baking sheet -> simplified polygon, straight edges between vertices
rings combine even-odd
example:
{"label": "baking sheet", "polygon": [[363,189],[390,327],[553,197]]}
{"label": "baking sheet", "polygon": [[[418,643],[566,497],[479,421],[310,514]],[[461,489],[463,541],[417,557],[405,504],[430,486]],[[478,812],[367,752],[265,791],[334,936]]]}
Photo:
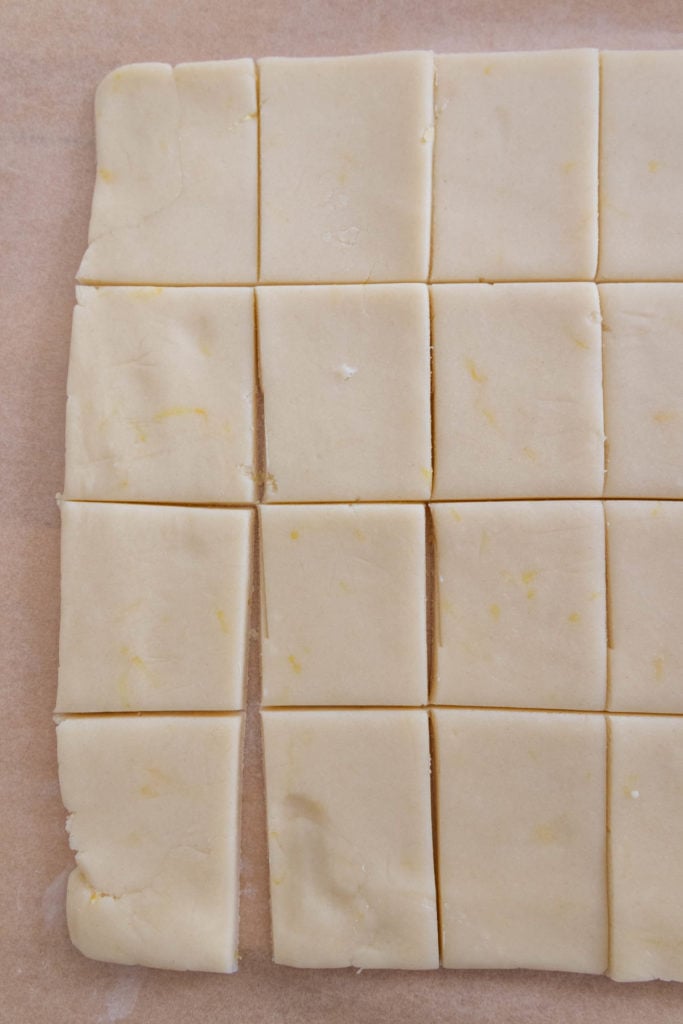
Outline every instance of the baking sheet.
{"label": "baking sheet", "polygon": [[303,2],[236,0],[101,0],[0,0],[0,573],[0,641],[2,826],[0,837],[0,1023],[71,1024],[234,1022],[245,1024],[314,1024],[321,1022],[466,1024],[683,1023],[683,985],[659,983],[620,985],[603,978],[532,972],[415,972],[297,971],[270,963],[262,780],[252,681],[244,794],[240,972],[233,976],[185,974],[88,962],[69,945],[64,917],[64,888],[72,863],[58,790],[52,713],[57,669],[59,520],[54,496],[62,486],[65,386],[74,274],[85,246],[94,168],[93,90],[102,76],[117,64],[149,60],[180,61],[267,55],[319,55],[416,48],[454,51],[592,46],[620,48],[683,47],[682,0],[635,2],[576,0],[470,0]]}

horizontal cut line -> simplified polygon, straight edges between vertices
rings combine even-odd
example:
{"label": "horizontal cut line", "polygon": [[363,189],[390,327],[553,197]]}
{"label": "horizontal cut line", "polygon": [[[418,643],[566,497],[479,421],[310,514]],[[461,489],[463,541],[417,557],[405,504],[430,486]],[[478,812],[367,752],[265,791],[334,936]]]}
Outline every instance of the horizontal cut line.
{"label": "horizontal cut line", "polygon": [[100,719],[123,718],[176,718],[199,717],[238,717],[245,714],[245,709],[234,709],[230,710],[175,710],[171,711],[151,710],[119,710],[90,712],[54,711],[52,717],[57,725],[63,720],[102,718]]}
{"label": "horizontal cut line", "polygon": [[650,285],[683,283],[683,278],[633,279],[626,280],[620,279],[577,278],[573,279],[493,279],[472,278],[456,280],[431,280],[408,279],[404,280],[342,281],[271,281],[191,283],[184,282],[164,283],[153,281],[138,282],[87,280],[75,280],[76,286],[99,288],[169,288],[181,289],[204,288],[250,289],[274,287],[328,287],[332,286],[345,287],[419,284],[429,286],[482,284],[486,285],[505,284],[545,284],[549,285],[562,284],[634,284],[646,284]]}
{"label": "horizontal cut line", "polygon": [[621,711],[603,709],[555,708],[529,707],[485,706],[443,704],[432,703],[421,705],[384,705],[380,704],[364,705],[262,705],[259,710],[286,714],[290,712],[317,712],[328,711],[332,712],[363,711],[431,711],[441,710],[471,712],[513,712],[539,714],[559,714],[628,717],[683,718],[683,713],[671,712]]}
{"label": "horizontal cut line", "polygon": [[102,504],[116,506],[134,505],[139,506],[181,508],[195,508],[237,510],[252,509],[259,507],[310,507],[332,505],[336,506],[391,505],[421,506],[445,504],[478,504],[546,502],[587,502],[628,501],[677,503],[683,501],[683,497],[633,496],[534,497],[464,498],[383,499],[294,499],[287,501],[258,501],[239,503],[177,502],[128,499],[86,498],[79,498],[62,495],[58,500],[75,504]]}

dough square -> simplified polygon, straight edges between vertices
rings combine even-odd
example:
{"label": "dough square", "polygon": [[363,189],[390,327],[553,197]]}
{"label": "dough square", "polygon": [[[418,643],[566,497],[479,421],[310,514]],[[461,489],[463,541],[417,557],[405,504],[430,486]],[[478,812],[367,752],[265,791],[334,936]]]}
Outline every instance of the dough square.
{"label": "dough square", "polygon": [[608,935],[605,820],[606,730],[604,716],[558,713],[440,709],[433,712],[436,756],[438,860],[442,964],[451,968],[524,968],[601,974],[606,968]]}
{"label": "dough square", "polygon": [[260,91],[261,234],[260,281],[268,283],[320,283],[382,281],[425,281],[429,270],[434,61],[431,52],[404,52],[345,57],[294,59],[270,58],[259,61]]}
{"label": "dough square", "polygon": [[334,967],[432,969],[439,966],[435,883],[432,841],[429,738],[427,712],[418,710],[365,710],[262,711],[263,726],[274,962],[299,967]]}
{"label": "dough square", "polygon": [[599,275],[602,280],[676,280],[683,276],[683,100],[683,50],[660,50],[656,51],[602,52],[601,58],[600,215],[600,244]]}
{"label": "dough square", "polygon": [[243,707],[246,639],[251,569],[251,510],[195,509],[181,507],[62,502],[62,558],[60,652],[57,711],[63,713],[89,712],[234,710]]}
{"label": "dough square", "polygon": [[261,513],[263,627],[262,632],[263,704],[272,705],[424,705],[428,698],[427,661],[425,517],[423,505],[363,505],[263,506]]}
{"label": "dough square", "polygon": [[475,502],[431,505],[436,551],[436,613],[432,700],[437,704],[589,710],[604,710],[606,698],[607,639],[606,635],[605,524],[600,501],[545,501],[541,502]]}
{"label": "dough square", "polygon": [[67,891],[67,919],[71,941],[86,956],[99,960],[179,970],[197,970],[230,973],[237,969],[239,874],[239,809],[242,715],[230,716],[112,716],[64,720],[57,727],[59,770],[62,797],[69,814],[67,826],[77,865],[70,875]]}
{"label": "dough square", "polygon": [[680,852],[683,845],[683,719],[676,716],[609,716],[610,777],[609,822],[611,953],[609,976],[618,981],[641,981],[655,979],[683,981],[683,869]]}
{"label": "dough square", "polygon": [[430,338],[428,290],[424,284],[405,285],[266,287],[257,288],[258,327],[261,383],[264,395],[267,468],[265,500],[270,502],[403,501],[428,499],[431,491]]}
{"label": "dough square", "polygon": [[186,503],[243,503],[255,500],[254,467],[255,369],[254,300],[251,289],[110,287],[94,288],[79,286],[74,316],[67,391],[65,496],[78,499]]}
{"label": "dough square", "polygon": [[97,90],[95,106],[97,149],[97,170],[89,232],[89,245],[77,273],[83,283],[140,284],[253,284],[257,276],[258,177],[256,83],[252,59],[171,65],[158,63],[136,64],[121,67],[107,75]]}
{"label": "dough square", "polygon": [[683,637],[680,618],[683,601],[683,575],[681,571],[681,552],[683,548],[683,506],[678,502],[608,501],[606,505],[610,628],[609,673],[610,710],[622,711],[683,714]]}
{"label": "dough square", "polygon": [[607,462],[605,494],[615,497],[683,498],[683,283],[600,285],[600,299],[604,317],[604,361],[605,423],[607,438]]}
{"label": "dough square", "polygon": [[604,473],[604,443],[600,314],[597,287],[591,283],[433,285],[432,290],[434,365],[434,498],[463,499],[601,497]]}
{"label": "dough square", "polygon": [[599,88],[598,52],[594,50],[444,55],[436,58],[436,118],[432,281],[523,280],[592,280],[597,259],[597,228]]}

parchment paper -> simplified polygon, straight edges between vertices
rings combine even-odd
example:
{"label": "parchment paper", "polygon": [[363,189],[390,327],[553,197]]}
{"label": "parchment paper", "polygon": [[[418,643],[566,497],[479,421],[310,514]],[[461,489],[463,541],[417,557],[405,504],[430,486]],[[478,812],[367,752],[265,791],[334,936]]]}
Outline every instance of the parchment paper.
{"label": "parchment paper", "polygon": [[424,0],[317,2],[313,0],[185,0],[0,0],[0,599],[0,744],[2,797],[0,835],[0,1023],[5,1024],[193,1023],[298,1024],[349,1022],[356,1024],[579,1024],[682,1024],[683,985],[659,983],[620,985],[603,978],[532,972],[412,972],[298,971],[270,963],[262,781],[255,715],[250,711],[244,797],[240,972],[233,976],[178,973],[112,966],[86,960],[71,947],[64,922],[64,887],[72,863],[58,790],[53,722],[57,661],[59,520],[54,496],[62,487],[65,385],[74,275],[85,245],[94,170],[93,89],[114,65],[146,60],[180,61],[267,55],[319,55],[416,48],[452,51],[598,46],[604,48],[683,47],[683,0],[575,0]]}

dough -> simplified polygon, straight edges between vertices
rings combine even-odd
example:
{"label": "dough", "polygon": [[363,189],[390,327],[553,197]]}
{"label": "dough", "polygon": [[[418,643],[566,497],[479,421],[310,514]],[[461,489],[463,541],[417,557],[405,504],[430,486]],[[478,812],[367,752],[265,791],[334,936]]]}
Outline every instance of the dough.
{"label": "dough", "polygon": [[255,376],[254,303],[252,290],[237,288],[88,288],[79,286],[74,314],[68,385],[65,494],[67,498],[129,501],[205,503],[251,502],[255,499],[254,442]]}
{"label": "dough", "polygon": [[263,627],[262,632],[263,704],[268,705],[418,705],[427,703],[427,663],[425,517],[423,505],[263,506],[261,513]]}
{"label": "dough", "polygon": [[275,962],[300,967],[437,968],[439,961],[431,818],[427,712],[416,710],[263,711],[272,924]]}
{"label": "dough", "polygon": [[683,105],[683,50],[662,50],[649,52],[602,52],[601,58],[600,255],[599,273],[602,280],[674,280],[683,277],[683,142],[681,112]]}
{"label": "dough", "polygon": [[601,284],[600,297],[604,316],[605,416],[608,450],[605,494],[616,497],[683,498],[683,322],[683,283],[645,284]]}
{"label": "dough", "polygon": [[611,769],[610,811],[611,977],[620,981],[638,981],[658,978],[683,982],[683,867],[681,859],[683,840],[683,719],[676,717],[615,716],[609,720]]}
{"label": "dough", "polygon": [[608,532],[608,568],[610,599],[610,708],[614,710],[683,714],[683,636],[681,632],[680,613],[683,602],[683,575],[681,571],[681,552],[683,548],[683,505],[676,502],[610,501],[606,505]]}
{"label": "dough", "polygon": [[432,281],[582,280],[594,278],[597,256],[597,182],[599,87],[598,54],[595,50],[444,55],[436,58],[436,122]]}
{"label": "dough", "polygon": [[532,284],[448,285],[432,287],[433,310],[435,479],[434,498],[453,499],[600,497],[603,489],[604,447],[600,315],[597,288],[589,283]]}
{"label": "dough", "polygon": [[66,502],[62,503],[62,567],[60,655],[57,712],[231,710],[243,707],[246,634],[250,581],[252,511]]}
{"label": "dough", "polygon": [[266,500],[275,502],[334,501],[400,501],[429,499],[431,488],[430,365],[429,305],[427,287],[419,284],[365,286],[261,287],[257,292],[261,381],[264,395],[267,460]]}
{"label": "dough", "polygon": [[461,710],[439,710],[432,713],[435,728],[438,807],[438,854],[443,966],[462,968],[524,968],[602,973],[607,967],[607,894],[605,832],[605,721],[602,715]]}
{"label": "dough", "polygon": [[435,677],[432,699],[438,704],[482,706],[601,710],[605,708],[607,662],[604,519],[601,502],[473,502],[430,506],[435,529],[437,592],[434,657]]}
{"label": "dough", "polygon": [[255,67],[252,60],[244,60],[171,65],[155,63],[127,65],[108,74],[97,89],[95,110],[97,135],[97,171],[89,233],[89,245],[77,275],[83,283],[138,284],[252,284],[257,278],[257,127]]}
{"label": "dough", "polygon": [[404,52],[348,57],[301,59],[270,58],[259,61],[260,87],[261,227],[261,281],[269,283],[324,283],[382,281],[425,281],[429,270],[434,65],[432,53]]}
{"label": "dough", "polygon": [[242,716],[204,717],[175,716],[107,717],[64,720],[57,728],[61,794],[70,815],[67,827],[78,865],[68,878],[67,915],[70,937],[80,952],[94,959],[172,969],[224,972],[236,971],[239,880],[239,786]]}

